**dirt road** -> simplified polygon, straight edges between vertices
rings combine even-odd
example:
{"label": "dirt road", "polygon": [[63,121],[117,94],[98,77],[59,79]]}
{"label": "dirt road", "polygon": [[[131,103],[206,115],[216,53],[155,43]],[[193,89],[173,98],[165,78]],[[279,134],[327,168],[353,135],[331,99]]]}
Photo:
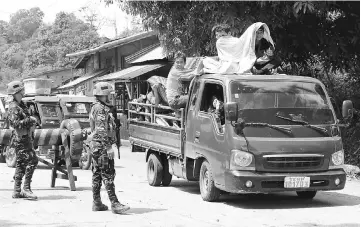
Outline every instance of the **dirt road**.
{"label": "dirt road", "polygon": [[[290,226],[294,227],[313,226],[341,226],[345,227],[360,226],[360,181],[347,181],[345,190],[318,193],[313,201],[305,201],[297,198],[295,193],[282,193],[263,195],[223,195],[219,203],[210,203],[202,201],[199,191],[198,183],[185,181],[180,179],[174,179],[169,187],[149,187],[146,178],[146,166],[144,160],[144,153],[131,153],[128,147],[123,147],[120,161],[116,158],[116,168],[117,174],[115,182],[117,194],[121,202],[131,205],[131,210],[125,215],[114,215],[111,211],[99,212],[92,212],[91,170],[86,171],[77,169],[73,170],[78,178],[76,183],[77,191],[70,191],[68,181],[57,179],[56,188],[50,188],[50,169],[41,164],[35,173],[32,185],[33,190],[39,197],[39,201],[15,200],[11,198],[13,185],[12,178],[15,169],[6,168],[6,164],[0,163],[0,226],[82,226],[86,227],[95,226],[164,226],[168,227],[175,226],[208,226],[265,226],[269,227]],[[103,188],[102,195],[103,201],[109,206],[109,201]]]}

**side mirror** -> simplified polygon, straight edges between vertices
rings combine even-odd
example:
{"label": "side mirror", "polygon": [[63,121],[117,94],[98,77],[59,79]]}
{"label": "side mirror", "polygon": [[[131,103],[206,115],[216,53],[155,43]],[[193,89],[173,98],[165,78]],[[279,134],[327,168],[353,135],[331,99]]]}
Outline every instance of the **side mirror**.
{"label": "side mirror", "polygon": [[342,114],[343,118],[346,118],[353,117],[353,105],[352,101],[348,100],[344,100],[346,101],[343,101],[342,110]]}
{"label": "side mirror", "polygon": [[238,103],[236,102],[228,102],[224,105],[225,111],[226,119],[230,121],[237,121],[238,119]]}

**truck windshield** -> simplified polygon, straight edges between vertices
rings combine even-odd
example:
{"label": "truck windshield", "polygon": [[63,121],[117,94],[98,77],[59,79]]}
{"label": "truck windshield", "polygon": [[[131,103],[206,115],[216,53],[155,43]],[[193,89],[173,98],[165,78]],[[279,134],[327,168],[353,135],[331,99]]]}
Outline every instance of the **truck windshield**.
{"label": "truck windshield", "polygon": [[277,125],[296,125],[297,123],[290,121],[286,121],[276,116],[280,115],[288,117],[292,119],[306,121],[310,124],[330,124],[335,123],[332,111],[326,97],[325,91],[323,89],[319,84],[311,82],[299,82],[277,81],[252,81],[250,82],[236,81],[231,82],[231,102],[238,102],[239,112],[239,117],[244,119],[247,122],[262,122]]}
{"label": "truck windshield", "polygon": [[91,107],[91,103],[77,103],[67,102],[66,105],[67,110],[69,113],[70,114],[75,114],[79,115],[83,114],[88,115],[90,113]]}

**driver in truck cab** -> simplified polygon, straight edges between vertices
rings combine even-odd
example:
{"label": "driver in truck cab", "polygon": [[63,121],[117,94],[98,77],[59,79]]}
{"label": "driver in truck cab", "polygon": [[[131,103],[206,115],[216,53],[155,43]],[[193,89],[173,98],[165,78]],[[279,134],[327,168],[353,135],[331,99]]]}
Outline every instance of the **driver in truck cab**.
{"label": "driver in truck cab", "polygon": [[[13,81],[8,84],[7,89],[7,94],[13,96],[13,100],[9,103],[8,116],[8,120],[10,129],[14,129],[14,134],[12,140],[12,145],[15,149],[16,155],[16,168],[14,178],[14,190],[12,196],[14,199],[21,198],[36,200],[37,196],[32,191],[30,186],[33,174],[38,164],[38,159],[34,150],[33,142],[34,140],[34,131],[37,121],[35,117],[31,116],[28,108],[22,101],[24,94],[24,87],[21,81]],[[21,190],[22,180],[25,175],[23,190]]]}

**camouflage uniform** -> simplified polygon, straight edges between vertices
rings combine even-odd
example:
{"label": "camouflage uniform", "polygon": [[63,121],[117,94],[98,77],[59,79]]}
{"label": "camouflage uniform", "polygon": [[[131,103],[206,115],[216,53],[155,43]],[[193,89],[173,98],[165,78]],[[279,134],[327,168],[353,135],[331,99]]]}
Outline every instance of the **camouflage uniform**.
{"label": "camouflage uniform", "polygon": [[12,130],[13,128],[15,132],[12,139],[12,144],[11,146],[15,148],[16,156],[16,169],[14,177],[14,193],[20,193],[21,189],[22,179],[25,174],[24,190],[32,192],[30,186],[33,174],[38,164],[38,160],[35,152],[33,147],[34,133],[34,127],[35,122],[30,118],[30,114],[26,105],[22,102],[18,103],[18,102],[14,100],[9,104],[8,117],[9,125]]}
{"label": "camouflage uniform", "polygon": [[93,175],[92,179],[93,199],[95,201],[100,201],[100,192],[102,184],[102,179],[108,194],[109,198],[112,204],[119,202],[115,193],[114,179],[115,177],[114,160],[107,160],[107,149],[110,149],[112,145],[116,143],[114,118],[111,114],[111,108],[105,104],[99,101],[96,101],[91,110],[90,116],[90,120],[91,130],[93,134],[91,143],[92,155],[92,160],[93,164],[92,167]]}

